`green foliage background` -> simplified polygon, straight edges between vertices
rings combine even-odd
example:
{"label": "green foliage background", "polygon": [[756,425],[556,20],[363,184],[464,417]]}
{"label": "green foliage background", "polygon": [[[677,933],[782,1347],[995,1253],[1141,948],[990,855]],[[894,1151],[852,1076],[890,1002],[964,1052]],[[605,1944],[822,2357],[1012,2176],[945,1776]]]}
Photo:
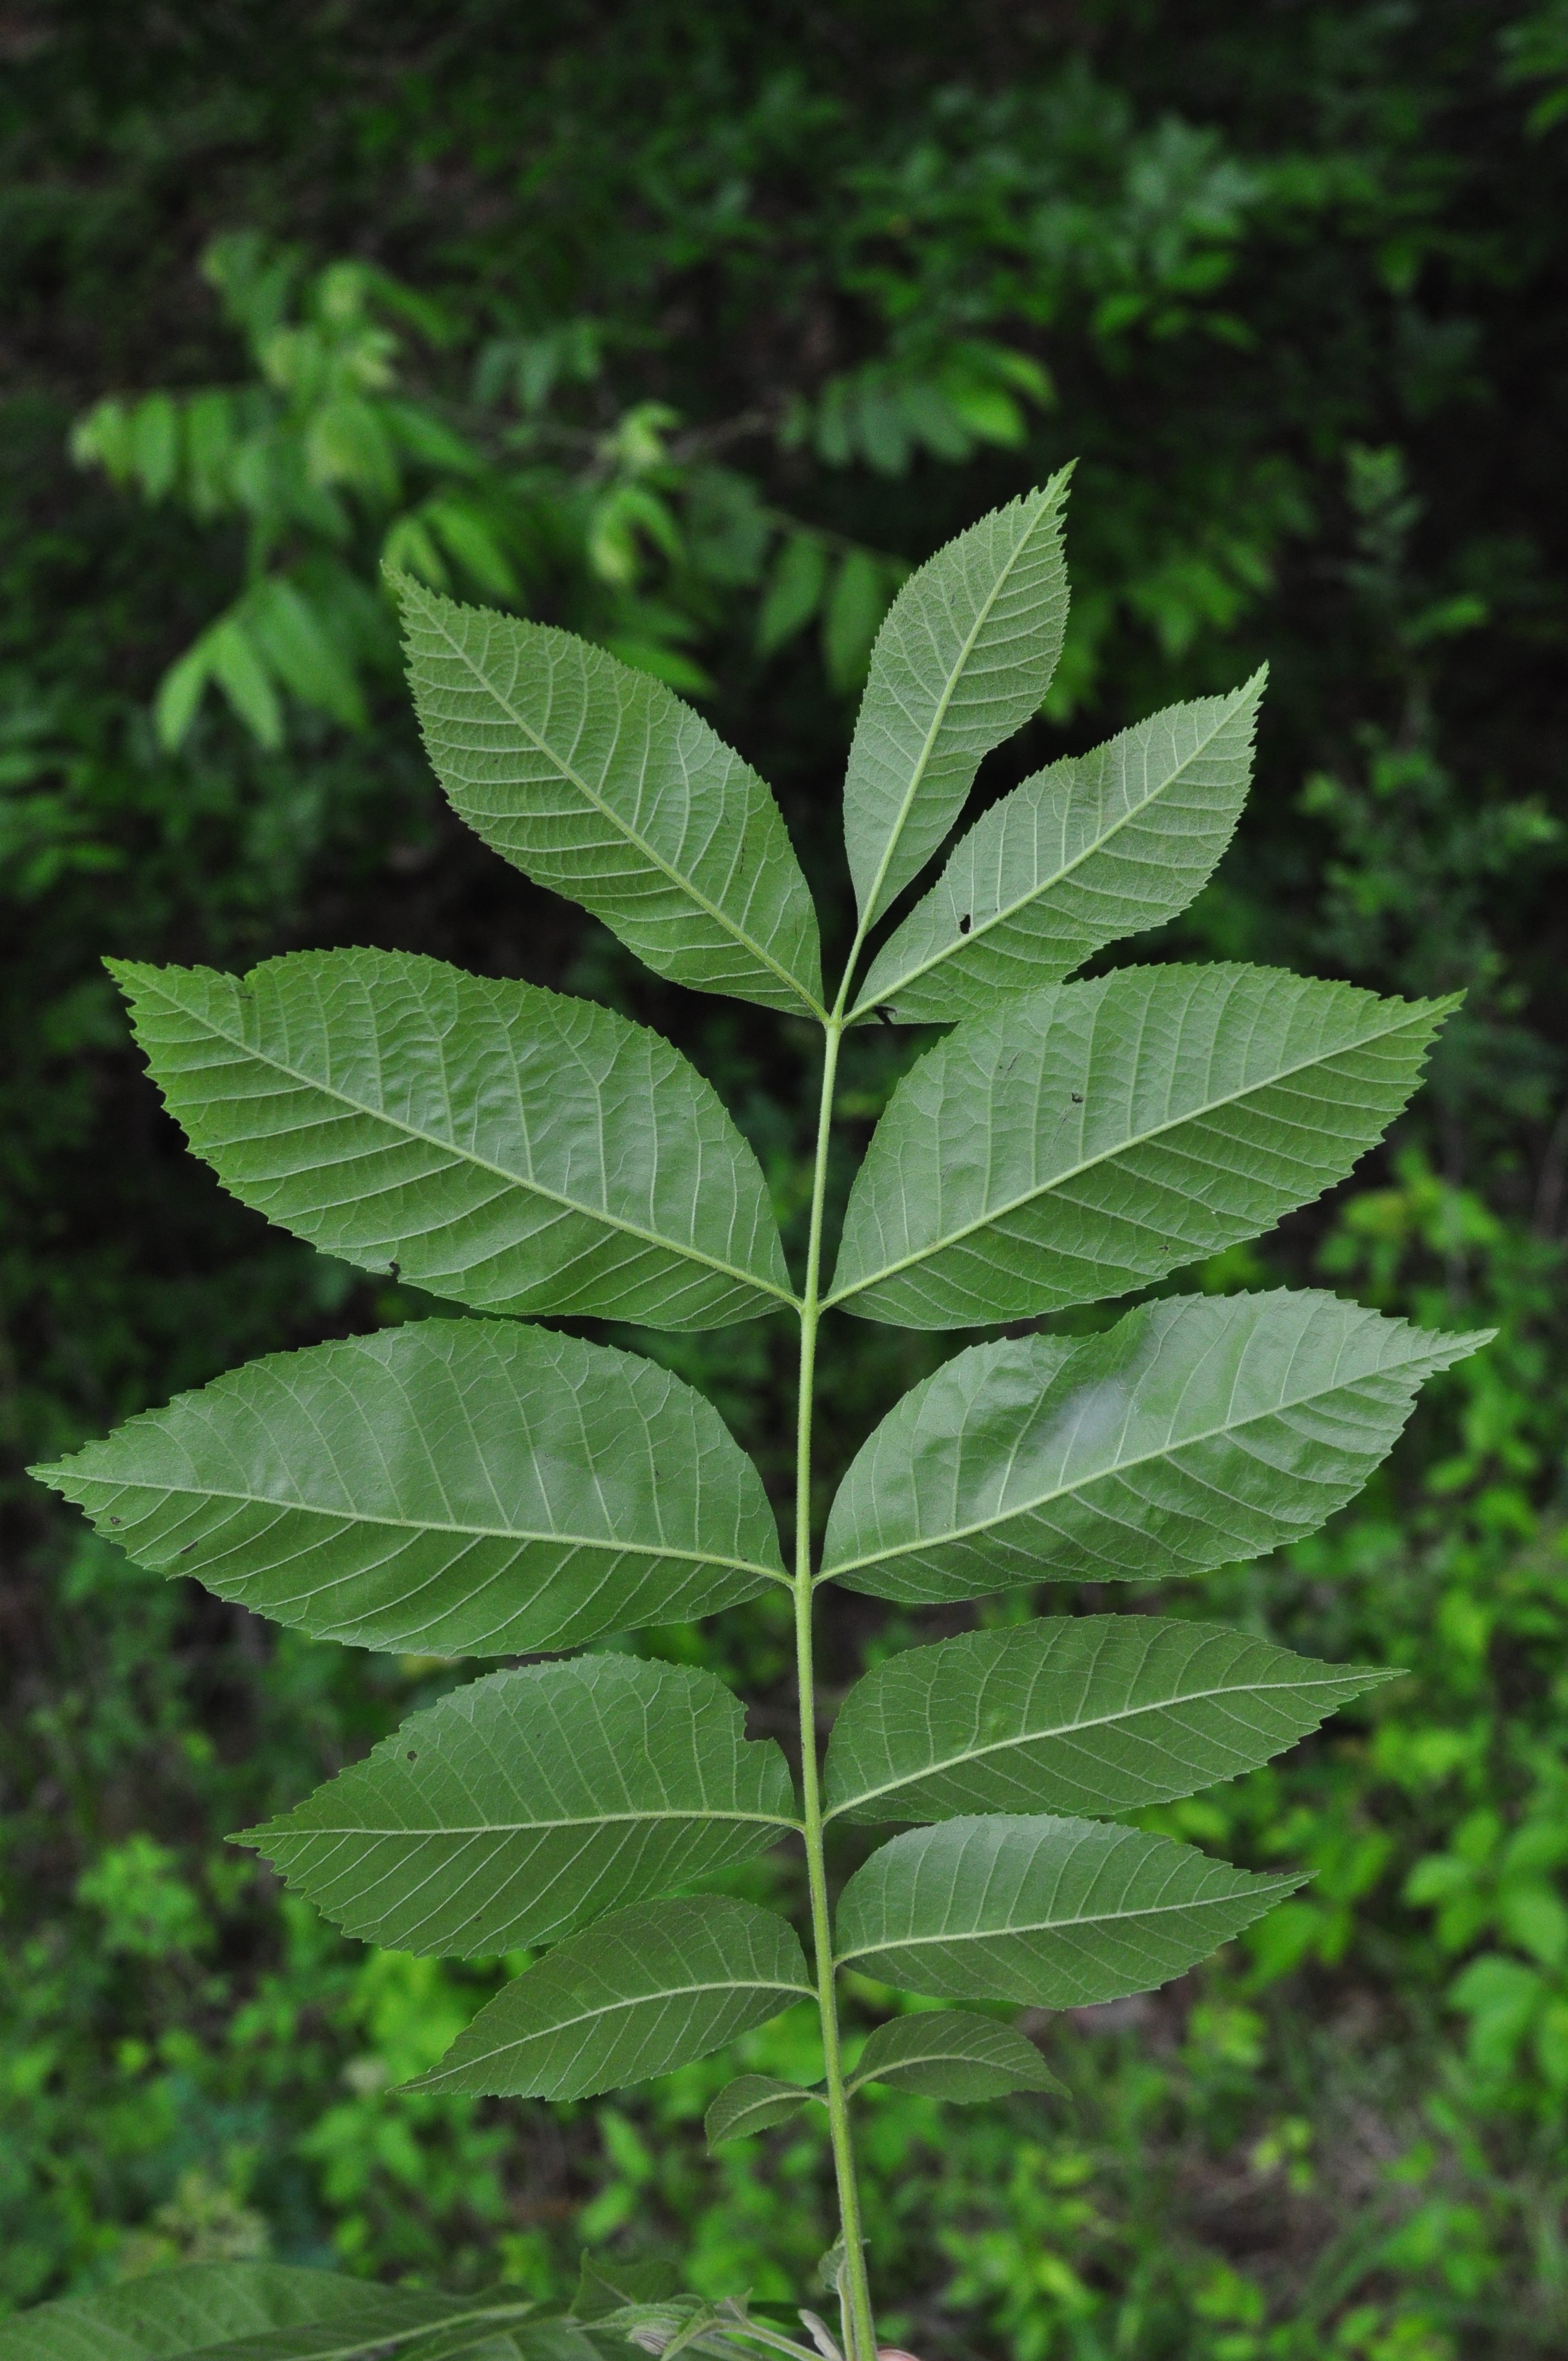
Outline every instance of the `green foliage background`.
{"label": "green foliage background", "polygon": [[[812,2070],[794,2019],[639,2096],[566,2111],[388,2092],[440,2050],[495,1976],[345,1942],[219,1838],[286,1805],[452,1680],[444,1664],[321,1649],[131,1568],[16,1472],[258,1352],[363,1330],[427,1307],[268,1232],[184,1153],[135,1060],[100,956],[245,965],[274,950],[370,941],[628,1004],[630,964],[607,934],[508,872],[442,812],[400,691],[377,559],[588,632],[675,683],[775,785],[814,884],[843,918],[833,798],[871,633],[904,569],[1075,454],[1069,645],[1048,713],[982,775],[991,791],[1174,698],[1227,689],[1270,661],[1256,785],[1238,845],[1168,947],[1291,966],[1397,992],[1469,992],[1412,1117],[1334,1199],[1195,1276],[1210,1289],[1309,1279],[1436,1325],[1500,1324],[1500,1342],[1435,1385],[1390,1473],[1311,1545],[1192,1587],[1187,1604],[1320,1653],[1410,1668],[1285,1764],[1146,1819],[1255,1865],[1310,1863],[1314,1883],[1180,1988],[1039,2028],[1081,2102],[1071,2117],[1022,2098],[953,2119],[887,2092],[866,2113],[873,2258],[902,2337],[927,2354],[1414,2361],[1562,2350],[1568,2334],[1568,1574],[1561,1471],[1568,1426],[1563,401],[1568,388],[1568,13],[1468,0],[926,5],[455,0],[449,7],[233,0],[185,11],[23,1],[0,17],[0,895],[4,903],[0,1414],[5,1447],[1,2296],[20,2304],[181,2257],[263,2252],[373,2273],[563,2290],[583,2243],[674,2255],[699,2290],[805,2294],[828,2218],[823,2144],[794,2125],[707,2158],[700,2111],[735,2068]],[[736,1005],[658,993],[638,1004],[719,1083],[760,1150],[785,1220],[800,1213],[808,1074]],[[718,1402],[783,1495],[784,1339],[767,1323],[709,1339],[652,1340]],[[842,1453],[948,1345],[839,1323],[828,1424]],[[662,1653],[776,1682],[784,1640],[767,1605],[659,1640]],[[842,1600],[829,1639],[837,1678],[907,1633],[872,1601]],[[857,1035],[846,1088],[871,1120],[910,1043]]]}

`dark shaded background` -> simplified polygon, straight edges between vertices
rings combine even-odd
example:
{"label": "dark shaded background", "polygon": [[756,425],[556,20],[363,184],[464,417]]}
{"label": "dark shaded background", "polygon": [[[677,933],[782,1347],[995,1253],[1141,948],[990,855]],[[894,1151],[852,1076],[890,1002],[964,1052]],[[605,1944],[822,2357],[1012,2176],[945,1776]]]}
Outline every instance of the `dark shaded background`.
{"label": "dark shaded background", "polygon": [[[242,966],[280,949],[365,941],[527,975],[641,1013],[705,1067],[758,1143],[787,1220],[798,1213],[804,1045],[765,1018],[646,985],[600,931],[533,893],[438,809],[374,605],[375,562],[389,523],[447,478],[349,500],[340,539],[280,522],[273,539],[139,462],[73,466],[72,423],[104,395],[261,387],[256,355],[200,263],[220,233],[298,248],[290,318],[308,314],[315,272],[345,258],[440,307],[439,334],[378,282],[398,392],[486,454],[482,493],[515,569],[517,601],[687,677],[713,720],[774,784],[827,914],[843,933],[836,788],[868,632],[905,564],[1077,455],[1069,544],[1076,604],[1058,694],[981,793],[1173,699],[1273,667],[1244,830],[1216,882],[1152,954],[1242,956],[1390,990],[1465,991],[1430,1087],[1389,1148],[1332,1201],[1198,1276],[1214,1288],[1282,1275],[1431,1319],[1497,1323],[1500,1343],[1435,1389],[1389,1474],[1326,1537],[1200,1587],[1190,1609],[1253,1622],[1314,1651],[1412,1668],[1298,1758],[1151,1821],[1256,1862],[1309,1863],[1315,1883],[1259,1933],[1179,1988],[1047,2029],[1081,2094],[1075,2118],[1030,2103],[936,2115],[890,2093],[868,2120],[873,2260],[920,2350],[1225,2360],[1331,2353],[1372,2361],[1553,2352],[1568,2341],[1568,1573],[1561,1536],[1566,1104],[1563,987],[1565,11],[1445,1],[1299,5],[198,6],[0,9],[0,1416],[6,1479],[1,1602],[6,2032],[0,2292],[18,2304],[180,2255],[264,2252],[551,2291],[586,2242],[668,2251],[712,2292],[803,2293],[827,2239],[825,2159],[806,2133],[710,2162],[697,2118],[733,2060],[674,2077],[651,2096],[544,2112],[388,2095],[486,1987],[485,1973],[364,1951],[281,1899],[225,1831],[297,1795],[452,1675],[296,1642],[231,1609],[137,1575],[19,1473],[249,1355],[411,1315],[417,1301],[313,1257],[227,1201],[164,1118],[97,962],[104,953]],[[159,680],[261,566],[317,581],[334,629],[363,584],[355,661],[367,726],[289,696],[269,747],[214,691],[170,752],[150,718]],[[764,1326],[682,1348],[774,1477],[782,1444],[784,1342]],[[839,1337],[830,1423],[846,1454],[927,1349],[852,1324]],[[660,1640],[757,1687],[779,1674],[780,1636],[759,1611]],[[821,535],[828,607],[765,653],[780,554]],[[678,539],[641,525],[607,555],[604,503],[634,480],[663,505]],[[850,1081],[869,1122],[905,1049],[862,1042]],[[843,1678],[877,1633],[863,1602],[830,1636]],[[786,2071],[806,2039],[786,2021],[746,2062]],[[656,452],[629,460],[628,421],[665,404]],[[525,391],[517,356],[557,356],[554,383]]]}

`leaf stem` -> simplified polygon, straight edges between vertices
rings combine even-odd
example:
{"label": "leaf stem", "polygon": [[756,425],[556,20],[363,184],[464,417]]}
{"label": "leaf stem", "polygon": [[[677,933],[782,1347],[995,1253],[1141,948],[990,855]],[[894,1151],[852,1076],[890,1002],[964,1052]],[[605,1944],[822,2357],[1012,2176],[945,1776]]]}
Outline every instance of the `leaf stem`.
{"label": "leaf stem", "polygon": [[829,2116],[844,2249],[851,2361],[874,2361],[876,2343],[867,2276],[858,2189],[839,2044],[832,1934],[827,1886],[815,1698],[811,1523],[813,1412],[823,1222],[834,1088],[843,1026],[840,1006],[827,1022],[806,1276],[800,1309],[800,1351],[797,1420],[795,1610],[805,1839],[825,2070],[825,2095]]}

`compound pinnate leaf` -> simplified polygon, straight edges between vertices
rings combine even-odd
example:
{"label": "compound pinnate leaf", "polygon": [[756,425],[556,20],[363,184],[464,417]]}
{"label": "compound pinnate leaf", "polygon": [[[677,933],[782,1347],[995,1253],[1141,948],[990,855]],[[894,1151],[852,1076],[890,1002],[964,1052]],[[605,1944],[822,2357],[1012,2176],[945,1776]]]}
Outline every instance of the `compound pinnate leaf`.
{"label": "compound pinnate leaf", "polygon": [[894,1093],[851,1191],[831,1301],[861,1316],[908,1327],[938,1329],[1028,1316],[1121,1293],[1262,1232],[1341,1179],[1398,1112],[1416,1085],[1431,1035],[1453,1003],[1408,1003],[1276,971],[1219,965],[1123,970],[1093,982],[1049,986],[959,1027],[919,1062]]}
{"label": "compound pinnate leaf", "polygon": [[487,2004],[432,2071],[409,2087],[560,2099],[585,2097],[647,2080],[717,2049],[813,1991],[798,1940],[786,1921],[752,1905],[717,1896],[635,1905],[565,1940]]}
{"label": "compound pinnate leaf", "polygon": [[1230,840],[1248,787],[1254,731],[1265,675],[1261,672],[1234,694],[1168,708],[1088,753],[1056,763],[992,807],[959,842],[938,883],[880,950],[860,992],[855,1016],[863,1018],[879,1010],[901,1022],[943,1022],[990,1014],[1000,997],[1061,980],[1105,944],[1166,922],[1184,909],[1209,877]]}
{"label": "compound pinnate leaf", "polygon": [[962,2103],[989,2100],[1022,2091],[1066,2093],[1032,2043],[1008,2025],[959,2011],[927,2012],[894,2018],[876,2028],[868,2038],[848,2087],[852,2092],[870,2081]]}
{"label": "compound pinnate leaf", "polygon": [[861,1448],[833,1502],[825,1539],[824,1574],[853,1588],[917,1605],[948,1602],[1039,1579],[1157,1581],[1252,1557],[1308,1535],[1359,1489],[1398,1436],[1420,1382],[1486,1342],[1487,1331],[1459,1335],[1423,1331],[1318,1291],[1277,1291],[1230,1298],[1170,1298],[1137,1308],[1102,1334],[1077,1340],[1030,1335],[961,1352],[902,1400]]}
{"label": "compound pinnate leaf", "polygon": [[480,1309],[526,1314],[594,1313],[686,1331],[733,1324],[792,1300],[779,1237],[760,1168],[710,1086],[660,1037],[598,1006],[517,983],[478,979],[424,956],[356,950],[283,956],[238,979],[210,971],[112,966],[131,1001],[137,1036],[171,1112],[233,1194],[316,1247]]}
{"label": "compound pinnate leaf", "polygon": [[159,1573],[192,1575],[215,1593],[316,1635],[388,1650],[480,1654],[564,1648],[612,1631],[698,1616],[755,1595],[784,1575],[775,1526],[758,1475],[709,1403],[673,1374],[630,1355],[546,1331],[489,1321],[433,1321],[258,1361],[126,1425],[64,1462],[35,1471],[90,1513],[100,1531]]}
{"label": "compound pinnate leaf", "polygon": [[1301,1883],[1299,1876],[1257,1876],[1211,1860],[1192,1848],[1135,1830],[1069,1817],[1002,1815],[952,1819],[897,1837],[872,1856],[843,1890],[837,1927],[839,1960],[888,1983],[936,1996],[1025,2002],[1058,2009],[1096,2004],[1152,1989],[1203,1959]]}
{"label": "compound pinnate leaf", "polygon": [[775,1741],[746,1741],[740,1702],[712,1673],[609,1654],[498,1674],[442,1699],[293,1810],[243,1837],[347,1933],[389,1948],[456,1956],[491,1954],[554,1938],[620,1905],[677,1887],[763,1850],[796,1821],[787,1765]]}
{"label": "compound pinnate leaf", "polygon": [[0,2322],[0,2361],[344,2361],[366,2352],[394,2352],[452,2327],[499,2330],[509,2322],[521,2320],[533,2307],[521,2297],[460,2298],[385,2287],[318,2270],[258,2262],[203,2263],[153,2273],[87,2296],[64,2299]]}
{"label": "compound pinnate leaf", "polygon": [[844,794],[846,846],[862,925],[870,926],[935,851],[964,805],[982,757],[1030,719],[1046,695],[1060,649],[1069,602],[1059,530],[1068,478],[1064,471],[1045,487],[987,516],[919,568],[902,588],[878,635],[849,760]]}
{"label": "compound pinnate leaf", "polygon": [[1381,1669],[1337,1667],[1295,1654],[1246,1632],[1186,1620],[1102,1616],[1047,1620],[1006,1631],[971,1633],[891,1658],[850,1690],[833,1730],[826,1773],[829,1814],[855,1820],[928,1820],[994,1811],[1110,1814],[1183,1796],[1259,1765],[1315,1728],[1335,1708],[1398,1674]]}
{"label": "compound pinnate leaf", "polygon": [[820,1015],[821,984],[817,915],[774,800],[763,782],[664,686],[569,632],[459,605],[405,577],[398,582],[407,632],[411,679],[430,759],[458,816],[527,875],[587,906],[655,972],[680,983],[799,1015]]}
{"label": "compound pinnate leaf", "polygon": [[706,2111],[705,2133],[711,2148],[729,2140],[757,2134],[792,2118],[808,2104],[820,2100],[818,2092],[760,2074],[745,2074],[727,2084]]}

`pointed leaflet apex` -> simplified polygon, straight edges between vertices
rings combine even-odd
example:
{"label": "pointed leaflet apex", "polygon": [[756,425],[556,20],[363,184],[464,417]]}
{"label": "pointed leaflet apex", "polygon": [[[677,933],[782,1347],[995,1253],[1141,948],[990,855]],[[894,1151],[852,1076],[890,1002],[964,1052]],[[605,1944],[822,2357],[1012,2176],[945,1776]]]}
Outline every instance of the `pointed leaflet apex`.
{"label": "pointed leaflet apex", "polygon": [[1212,1861],[1192,1848],[1132,1829],[1067,1817],[998,1816],[953,1819],[896,1838],[872,1856],[844,1889],[837,1925],[839,1960],[880,1980],[935,1996],[1018,2001],[1055,2008],[1091,2004],[1155,1988],[1206,1957],[1304,1882],[1299,1876],[1256,1876]]}
{"label": "pointed leaflet apex", "polygon": [[869,927],[937,850],[967,799],[981,760],[1031,718],[1046,695],[1061,646],[1069,600],[1059,528],[1069,471],[1064,470],[1045,487],[987,516],[920,567],[903,587],[878,634],[849,760],[844,794],[846,846],[862,927]]}
{"label": "pointed leaflet apex", "polygon": [[699,1330],[754,1317],[793,1299],[762,1172],[712,1088],[659,1036],[600,1007],[519,983],[482,980],[423,956],[351,950],[271,959],[242,980],[214,972],[111,964],[130,1002],[137,1037],[170,1111],[235,1196],[314,1246],[377,1272],[396,1266],[403,1279],[481,1311],[623,1317],[649,1326]]}
{"label": "pointed leaflet apex", "polygon": [[901,1653],[877,1668],[850,1692],[832,1731],[826,1773],[829,1814],[861,1821],[933,1820],[992,1810],[1109,1814],[1188,1795],[1260,1764],[1313,1729],[1338,1706],[1398,1675],[1384,1669],[1333,1666],[1298,1656],[1254,1635],[1208,1624],[1136,1616],[1049,1619],[1006,1631],[976,1632]]}
{"label": "pointed leaflet apex", "polygon": [[774,801],[763,782],[663,685],[567,631],[457,604],[406,577],[393,577],[404,620],[411,685],[430,759],[458,816],[529,876],[587,906],[657,972],[677,982],[799,1015],[822,1014],[817,916]]}
{"label": "pointed leaflet apex", "polygon": [[745,1741],[740,1701],[712,1673],[618,1656],[599,1656],[497,1674],[440,1701],[282,1817],[243,1837],[351,1935],[422,1954],[485,1956],[554,1938],[622,1904],[682,1886],[763,1850],[796,1823],[787,1767],[775,1741]]}
{"label": "pointed leaflet apex", "polygon": [[1415,1086],[1434,1030],[1455,1002],[1409,1003],[1267,969],[1221,965],[1129,968],[1089,983],[1048,986],[961,1025],[915,1067],[894,1093],[850,1192],[830,1303],[892,1324],[937,1329],[1020,1318],[1121,1293],[1262,1232],[1343,1177],[1400,1110]]}
{"label": "pointed leaflet apex", "polygon": [[897,1403],[852,1463],[830,1510],[824,1548],[824,1577],[910,1604],[938,1604],[1039,1579],[1155,1581],[1199,1573],[1303,1539],[1359,1489],[1399,1434],[1420,1381],[1476,1348],[1484,1336],[1426,1332],[1320,1292],[1282,1290],[1232,1298],[1171,1298],[1137,1308],[1103,1334],[1078,1340],[1033,1336],[974,1347],[956,1356]]}
{"label": "pointed leaflet apex", "polygon": [[434,1320],[251,1363],[38,1474],[87,1510],[100,1531],[159,1573],[194,1576],[217,1594],[319,1636],[398,1651],[490,1654],[566,1647],[616,1630],[685,1619],[755,1596],[784,1575],[773,1519],[758,1475],[709,1403],[673,1374],[628,1354],[554,1333],[493,1322]]}
{"label": "pointed leaflet apex", "polygon": [[1265,673],[1231,695],[1168,708],[1084,755],[1058,761],[992,807],[959,842],[939,880],[878,953],[859,994],[852,1022],[884,1007],[899,1022],[942,1022],[989,1014],[999,998],[1062,979],[1106,943],[1166,922],[1185,908],[1211,874],[1234,829],[1249,782],[1253,736]]}

